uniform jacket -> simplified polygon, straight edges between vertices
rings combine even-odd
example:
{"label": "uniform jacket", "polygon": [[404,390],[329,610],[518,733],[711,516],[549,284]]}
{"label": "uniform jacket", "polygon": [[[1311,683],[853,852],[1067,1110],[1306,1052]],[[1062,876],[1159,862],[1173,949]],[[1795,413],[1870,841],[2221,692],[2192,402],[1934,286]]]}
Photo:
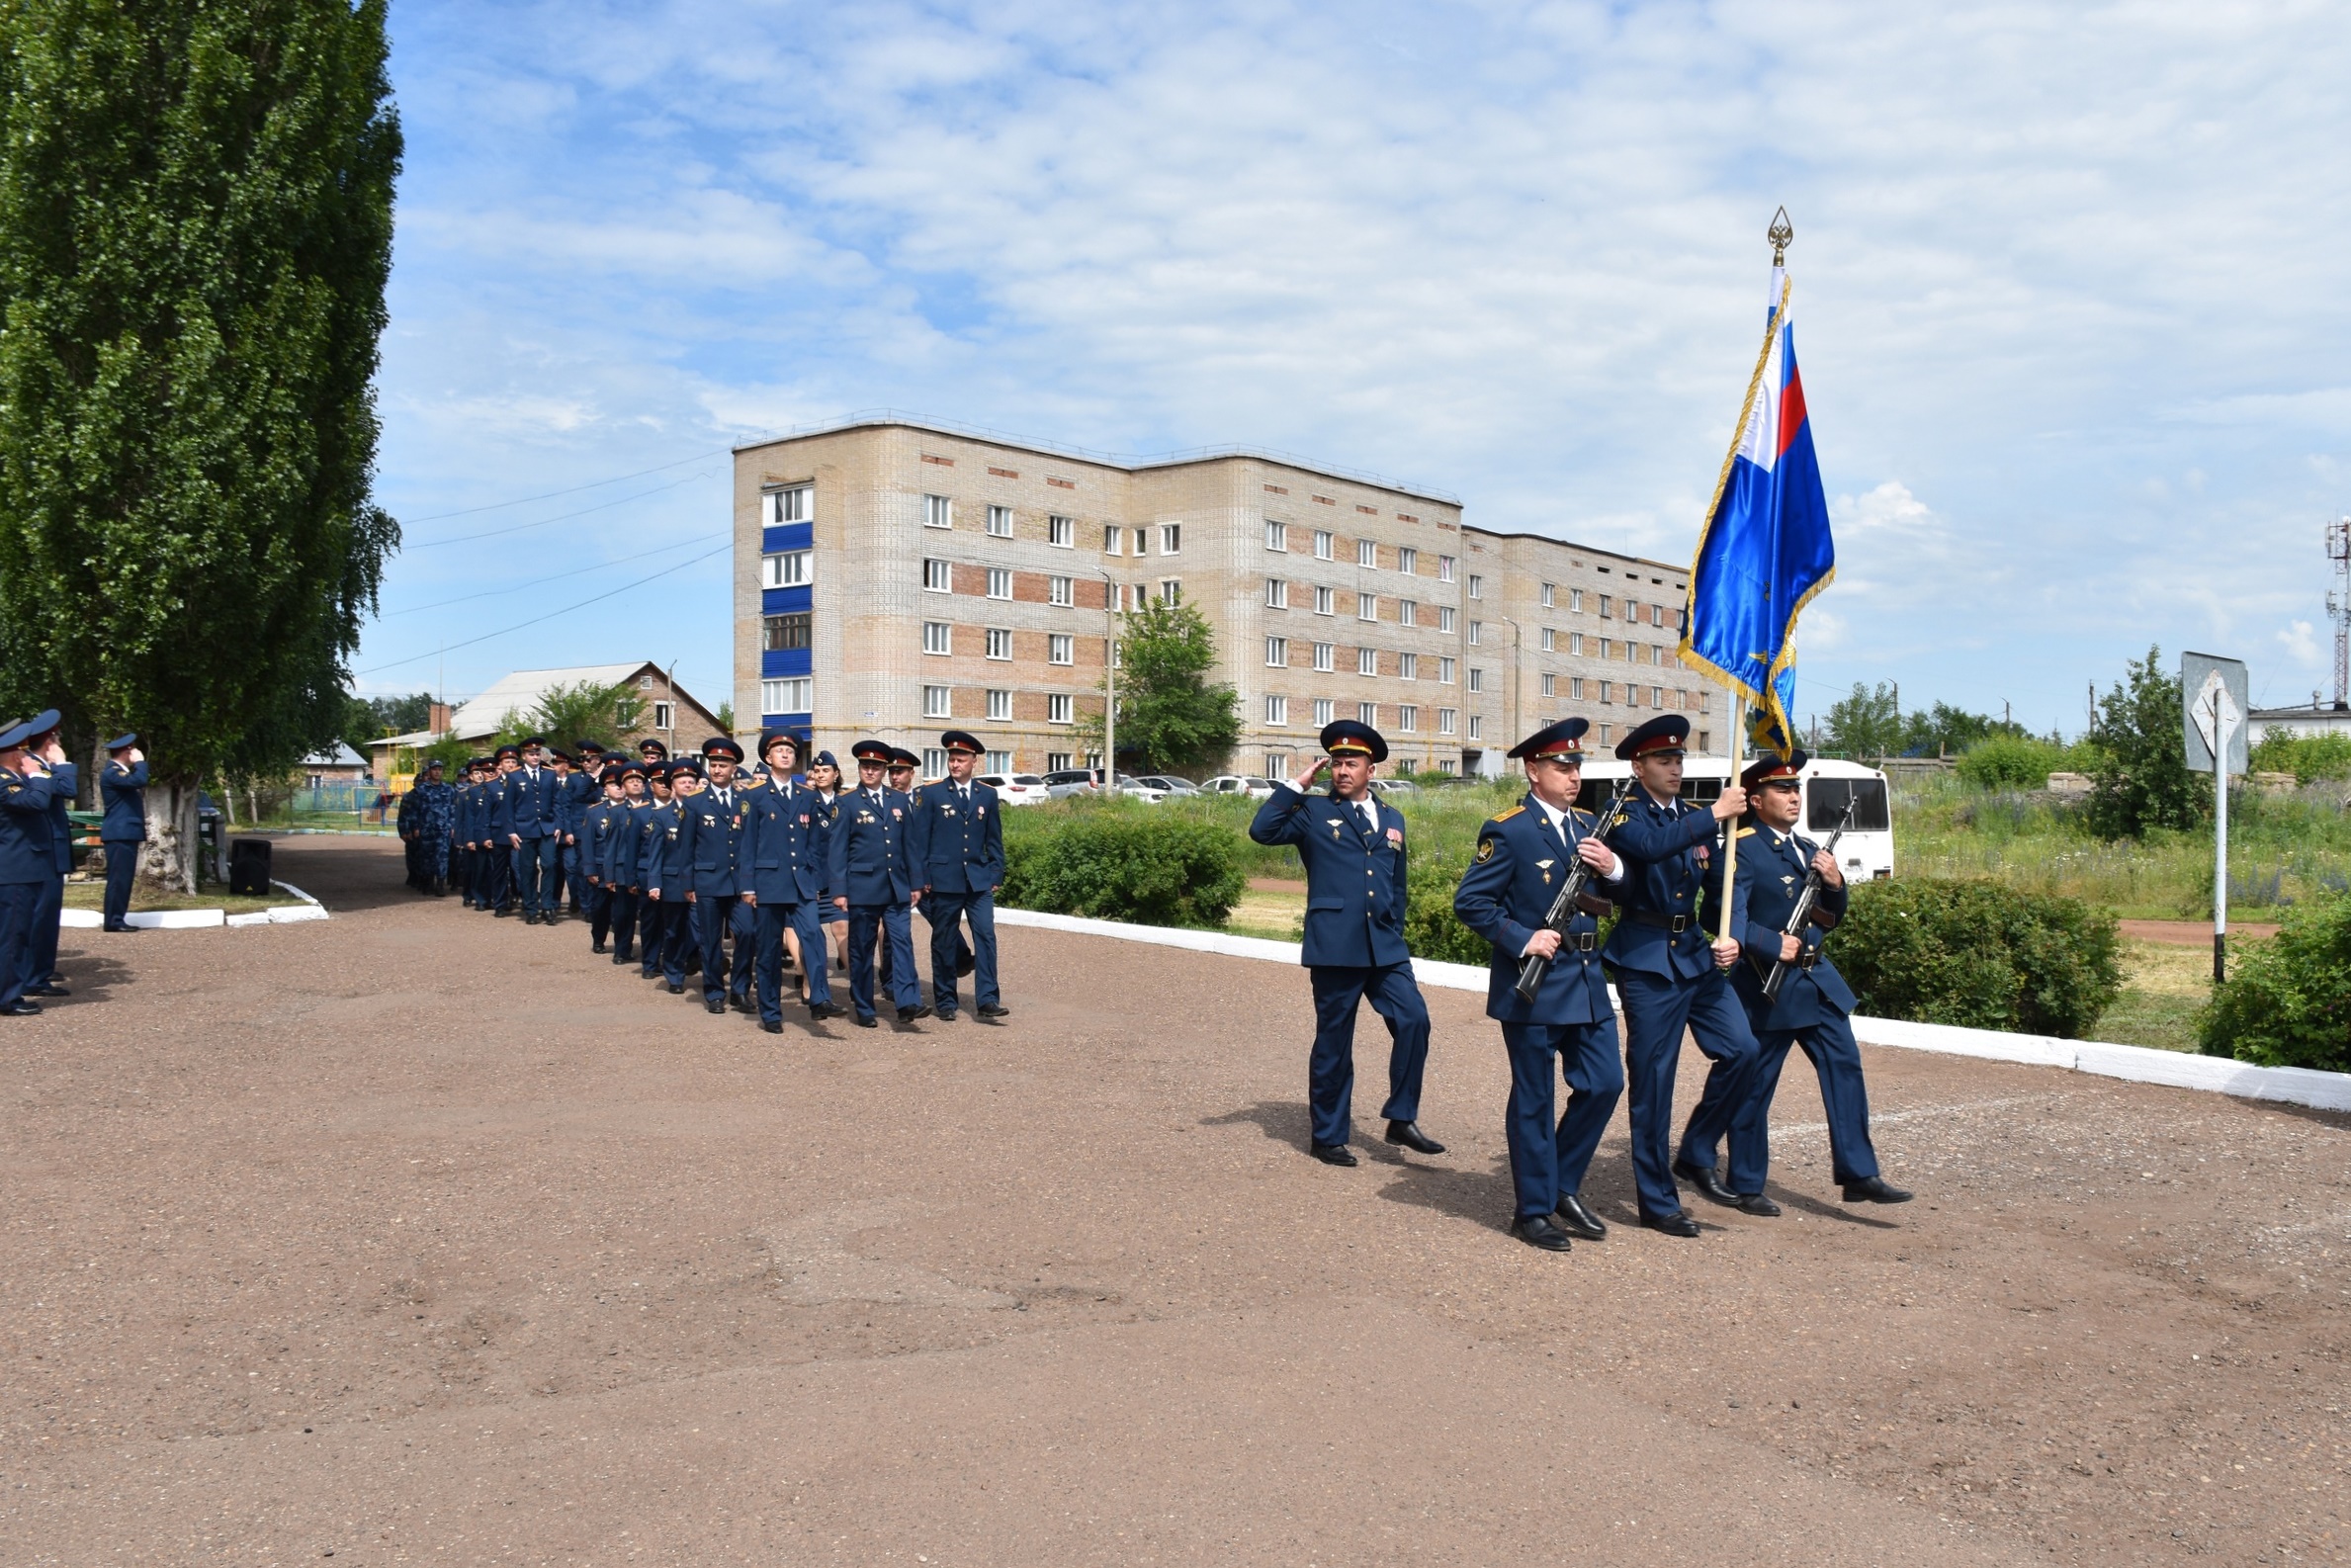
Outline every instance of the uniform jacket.
{"label": "uniform jacket", "polygon": [[53,875],[65,875],[72,870],[71,846],[73,829],[69,814],[78,786],[78,765],[70,762],[51,764],[50,778],[51,867]]}
{"label": "uniform jacket", "polygon": [[585,813],[602,802],[602,787],[598,779],[583,771],[574,771],[565,777],[558,792],[557,809],[557,827],[559,831],[578,838]]}
{"label": "uniform jacket", "polygon": [[[1462,922],[1492,943],[1487,1015],[1505,1022],[1554,1024],[1599,1022],[1612,1015],[1607,986],[1597,952],[1578,950],[1578,938],[1591,942],[1597,935],[1598,919],[1578,911],[1531,1003],[1520,998],[1516,989],[1524,949],[1543,923],[1561,883],[1576,859],[1575,846],[1598,825],[1592,814],[1570,809],[1566,838],[1564,842],[1530,792],[1521,804],[1484,824],[1471,864],[1456,891],[1453,910]],[[1595,876],[1586,886],[1603,896],[1611,885]]]}
{"label": "uniform jacket", "polygon": [[147,838],[143,795],[149,780],[149,765],[143,759],[133,765],[110,760],[101,773],[99,782],[104,811],[100,836],[103,842],[143,842]]}
{"label": "uniform jacket", "polygon": [[413,789],[400,795],[395,821],[396,832],[403,838],[409,838],[421,832],[421,810]]}
{"label": "uniform jacket", "polygon": [[654,802],[643,819],[640,871],[641,885],[649,894],[657,890],[663,903],[684,904],[692,886],[690,865],[681,842],[683,820],[679,802],[674,798],[666,804]]}
{"label": "uniform jacket", "polygon": [[[1782,984],[1778,1001],[1767,1007],[1762,995],[1762,982],[1778,959],[1784,928],[1804,886],[1815,846],[1811,841],[1767,828],[1751,827],[1740,829],[1732,912],[1732,928],[1742,941],[1743,959],[1731,972],[1732,981],[1757,1031],[1798,1030],[1853,1011],[1857,999],[1823,952],[1809,969],[1791,969]],[[1849,888],[1824,884],[1800,938],[1808,950],[1820,953],[1826,928],[1841,918],[1849,903]],[[1710,893],[1719,892],[1717,875]]]}
{"label": "uniform jacket", "polygon": [[822,896],[825,887],[827,807],[816,790],[787,781],[768,783],[744,796],[740,863],[748,888],[762,905],[781,906],[812,902]]}
{"label": "uniform jacket", "polygon": [[476,785],[469,783],[453,786],[452,801],[452,841],[462,845],[477,841],[479,836],[474,826],[475,815]]}
{"label": "uniform jacket", "polygon": [[50,841],[53,780],[43,777],[28,777],[0,767],[0,884],[41,883],[55,875]]}
{"label": "uniform jacket", "polygon": [[513,799],[510,784],[513,775],[499,774],[481,786],[481,838],[500,847],[507,846],[510,836],[518,831],[513,811]]}
{"label": "uniform jacket", "polygon": [[708,785],[685,799],[680,813],[681,840],[684,862],[690,869],[692,890],[700,897],[732,896],[744,890],[740,871],[740,853],[745,829],[743,814],[747,796],[765,791],[747,791],[739,784],[730,787],[728,803],[722,805],[719,789]]}
{"label": "uniform jacket", "polygon": [[1304,864],[1309,888],[1301,961],[1308,966],[1385,966],[1408,961],[1404,925],[1408,882],[1404,817],[1372,798],[1379,828],[1366,830],[1355,808],[1333,794],[1306,795],[1281,783],[1261,806],[1249,831],[1260,844],[1294,844]]}
{"label": "uniform jacket", "polygon": [[504,784],[508,825],[500,830],[517,835],[527,841],[554,835],[558,832],[558,799],[565,783],[552,768],[544,766],[535,771],[521,767],[504,776]]}
{"label": "uniform jacket", "polygon": [[[1609,964],[1616,969],[1682,980],[1700,978],[1715,966],[1697,915],[1705,868],[1719,825],[1708,810],[1678,799],[1662,804],[1637,787],[1628,800],[1623,821],[1603,840],[1627,863],[1614,894],[1623,911],[1603,952]],[[1677,934],[1642,917],[1685,918],[1684,929]]]}
{"label": "uniform jacket", "polygon": [[645,828],[653,803],[649,798],[625,799],[611,812],[606,839],[604,875],[609,885],[625,889],[642,890]]}
{"label": "uniform jacket", "polygon": [[851,907],[869,907],[908,903],[915,887],[908,854],[908,818],[912,805],[908,795],[885,787],[878,791],[879,803],[862,788],[843,793],[836,802],[828,848],[827,895],[846,898]]}
{"label": "uniform jacket", "polygon": [[830,845],[832,833],[836,830],[841,793],[836,791],[828,798],[821,792],[811,791],[817,805],[812,812],[812,828],[818,830],[815,849],[821,882],[821,897],[828,902],[836,895],[831,881]]}
{"label": "uniform jacket", "polygon": [[1004,866],[1001,807],[996,790],[974,779],[967,806],[953,780],[922,785],[913,792],[908,855],[917,884],[949,893],[992,892],[1003,879]]}

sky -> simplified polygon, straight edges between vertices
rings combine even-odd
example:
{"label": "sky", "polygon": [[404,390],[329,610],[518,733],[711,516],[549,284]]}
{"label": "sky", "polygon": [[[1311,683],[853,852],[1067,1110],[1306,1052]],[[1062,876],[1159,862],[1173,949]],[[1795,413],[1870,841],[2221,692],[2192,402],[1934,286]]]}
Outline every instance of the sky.
{"label": "sky", "polygon": [[2086,696],[2154,645],[2246,658],[2256,704],[2299,703],[2332,680],[2323,529],[2351,500],[2351,32],[2340,4],[764,4],[751,0],[401,1],[392,8],[394,89],[408,141],[382,372],[379,495],[406,537],[352,666],[360,692],[474,694],[511,668],[654,658],[712,706],[729,695],[729,447],[879,407],[1137,456],[1225,443],[1276,449],[1459,494],[1467,521],[1683,562],[1692,552],[1760,341],[1774,209],[1790,213],[1795,338],[1837,536],[1839,575],[1802,621],[1798,722],[1861,681],[1898,681],[1905,709],[1937,700],[2078,733]]}

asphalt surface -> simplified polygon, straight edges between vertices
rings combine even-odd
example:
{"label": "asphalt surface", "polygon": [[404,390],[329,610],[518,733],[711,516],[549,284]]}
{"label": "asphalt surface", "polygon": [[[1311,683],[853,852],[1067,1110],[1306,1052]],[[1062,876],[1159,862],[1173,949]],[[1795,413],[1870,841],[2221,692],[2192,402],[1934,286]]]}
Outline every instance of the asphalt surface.
{"label": "asphalt surface", "polygon": [[[1620,1113],[1586,1189],[1614,1231],[1560,1258],[1513,1242],[1501,1121],[1507,1070],[1477,997],[1437,991],[1425,1125],[1450,1152],[1400,1157],[1358,1116],[1358,1170],[1305,1158],[1306,976],[1285,966],[1005,928],[1007,1021],[762,1032],[589,956],[583,924],[531,929],[407,895],[389,845],[282,839],[278,873],[328,902],[328,923],[65,939],[75,997],[1,1033],[0,1246],[0,1563],[2323,1563],[2346,1557],[2344,1358],[2351,1232],[2344,1118],[2019,1067],[1873,1049],[1867,1055],[1881,1156],[1916,1203],[1849,1209],[1830,1185],[1816,1089],[1791,1070],[1778,1105],[1776,1222],[1704,1208],[1697,1242],[1633,1230]],[[1368,1012],[1360,1038],[1375,1112],[1386,1039]]]}

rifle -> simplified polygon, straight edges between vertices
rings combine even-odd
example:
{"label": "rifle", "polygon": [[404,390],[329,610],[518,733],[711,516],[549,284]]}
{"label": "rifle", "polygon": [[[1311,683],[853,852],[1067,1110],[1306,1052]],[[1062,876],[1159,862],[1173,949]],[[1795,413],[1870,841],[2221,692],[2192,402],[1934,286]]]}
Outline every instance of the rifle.
{"label": "rifle", "polygon": [[[1564,935],[1578,913],[1577,902],[1591,878],[1591,867],[1579,856],[1571,856],[1570,866],[1544,919],[1544,927]],[[1520,999],[1531,1002],[1541,986],[1551,960],[1540,953],[1524,955],[1515,989]],[[1601,837],[1621,820],[1624,804],[1635,781],[1628,775],[1618,786],[1598,826],[1588,837]]]}
{"label": "rifle", "polygon": [[[1824,882],[1818,867],[1808,867],[1806,879],[1782,935],[1799,935],[1810,918]],[[1767,1002],[1775,1002],[1788,972],[1794,965],[1785,960],[1776,960],[1762,982],[1762,995]],[[1850,795],[1846,808],[1835,831],[1824,849],[1833,858],[1837,845],[1854,818],[1857,801]]]}

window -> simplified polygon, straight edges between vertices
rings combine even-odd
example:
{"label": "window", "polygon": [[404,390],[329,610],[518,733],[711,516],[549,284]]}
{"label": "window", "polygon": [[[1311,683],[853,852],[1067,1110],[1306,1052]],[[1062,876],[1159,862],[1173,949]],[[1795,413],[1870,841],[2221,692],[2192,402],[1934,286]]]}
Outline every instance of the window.
{"label": "window", "polygon": [[1377,569],[1378,564],[1377,543],[1367,539],[1358,539],[1356,549],[1356,565],[1360,567]]}
{"label": "window", "polygon": [[922,627],[923,653],[943,655],[951,653],[951,629],[948,623],[936,622],[923,622]]}
{"label": "window", "polygon": [[1317,530],[1313,537],[1315,557],[1320,560],[1331,560],[1334,556],[1334,537],[1331,532]]}
{"label": "window", "polygon": [[986,692],[986,716],[991,721],[1001,722],[1012,720],[1012,695],[1009,690],[992,689]]}
{"label": "window", "polygon": [[1264,776],[1269,779],[1283,779],[1289,777],[1290,757],[1286,751],[1269,750],[1263,753]]}
{"label": "window", "polygon": [[1569,651],[1572,654],[1581,655],[1585,653],[1583,633],[1571,633]]}
{"label": "window", "polygon": [[1374,648],[1358,648],[1357,669],[1358,675],[1375,676],[1379,673],[1378,653]]}
{"label": "window", "polygon": [[924,526],[945,529],[952,527],[952,514],[953,504],[950,498],[942,495],[925,494],[923,498],[924,508]]}
{"label": "window", "polygon": [[813,710],[813,678],[766,680],[761,682],[762,714],[789,714],[809,712]]}
{"label": "window", "polygon": [[1417,574],[1418,549],[1407,547],[1399,547],[1397,554],[1397,571],[1408,574]]}
{"label": "window", "polygon": [[1013,771],[1013,753],[1009,750],[991,750],[985,753],[985,770],[992,774],[1007,774]]}
{"label": "window", "polygon": [[1611,598],[1608,595],[1598,595],[1598,613],[1601,618],[1606,619],[1612,617]]}
{"label": "window", "polygon": [[766,555],[762,559],[762,587],[777,588],[808,585],[812,580],[812,552],[805,550]]}
{"label": "window", "polygon": [[1641,618],[1641,605],[1628,598],[1623,601],[1623,618],[1629,623],[1637,624]]}
{"label": "window", "polygon": [[653,729],[664,732],[673,731],[675,727],[674,704],[666,701],[658,701],[653,704]]}
{"label": "window", "polygon": [[1640,707],[1640,688],[1636,685],[1627,682],[1624,688],[1624,698],[1626,706],[1636,708]]}
{"label": "window", "polygon": [[1570,693],[1571,699],[1580,702],[1586,700],[1585,681],[1582,677],[1571,677],[1570,684]]}
{"label": "window", "polygon": [[1472,621],[1468,624],[1467,633],[1467,643],[1471,646],[1482,646],[1483,622]]}
{"label": "window", "polygon": [[1457,724],[1457,711],[1450,708],[1438,708],[1437,713],[1437,730],[1439,735],[1451,735],[1455,733]]}
{"label": "window", "polygon": [[1641,653],[1641,645],[1637,645],[1628,641],[1623,645],[1626,661],[1636,663],[1640,661]]}
{"label": "window", "polygon": [[1072,753],[1049,751],[1046,755],[1046,772],[1068,771],[1072,766]]}
{"label": "window", "polygon": [[763,650],[769,652],[806,650],[811,647],[813,617],[810,611],[767,616],[763,618]]}
{"label": "window", "polygon": [[1582,613],[1584,608],[1583,600],[1584,596],[1583,589],[1572,589],[1570,595],[1570,610],[1575,613]]}
{"label": "window", "polygon": [[987,509],[987,531],[990,536],[1007,538],[1013,536],[1013,518],[1012,507],[991,504]]}
{"label": "window", "polygon": [[1054,605],[1074,608],[1074,579],[1066,575],[1049,576],[1049,602]]}
{"label": "window", "polygon": [[1400,679],[1411,680],[1417,679],[1417,654],[1407,652],[1398,654],[1398,674]]}
{"label": "window", "polygon": [[1611,640],[1604,638],[1596,639],[1597,654],[1598,658],[1605,660],[1611,657]]}
{"label": "window", "polygon": [[[1698,711],[1702,714],[1710,712],[1710,689],[1703,687],[1699,687],[1698,697]],[[1701,750],[1705,748],[1701,740]]]}
{"label": "window", "polygon": [[946,754],[943,749],[935,747],[926,747],[923,752],[921,774],[922,778],[935,778],[944,776],[946,769]]}
{"label": "window", "polygon": [[950,563],[944,560],[927,558],[922,561],[922,584],[925,591],[944,593],[952,592],[952,567]]}
{"label": "window", "polygon": [[1438,683],[1443,684],[1450,684],[1455,682],[1455,661],[1452,657],[1440,656],[1438,660]]}
{"label": "window", "polygon": [[1265,653],[1265,662],[1268,667],[1286,667],[1288,663],[1288,650],[1287,639],[1280,637],[1267,637],[1264,644]]}
{"label": "window", "polygon": [[[1701,754],[1710,750],[1710,732],[1700,731],[1698,735],[1698,749]],[[1857,820],[1860,815],[1857,811]]]}
{"label": "window", "polygon": [[1074,665],[1074,637],[1069,634],[1051,634],[1049,638],[1049,663],[1063,665]]}
{"label": "window", "polygon": [[1482,716],[1473,713],[1468,720],[1467,740],[1482,740]]}
{"label": "window", "polygon": [[1399,705],[1397,727],[1401,733],[1412,733],[1418,731],[1419,711],[1417,705]]}
{"label": "window", "polygon": [[762,523],[768,526],[811,521],[813,517],[813,484],[802,484],[767,491],[763,494]]}
{"label": "window", "polygon": [[988,628],[986,634],[986,657],[993,660],[1010,660],[1013,655],[1013,634],[1009,628]]}
{"label": "window", "polygon": [[1607,680],[1598,681],[1599,694],[1599,702],[1603,704],[1611,704],[1612,700],[1612,683]]}
{"label": "window", "polygon": [[1010,600],[1013,595],[1013,571],[1006,567],[989,567],[987,578],[987,596],[992,599]]}
{"label": "window", "polygon": [[1287,609],[1287,584],[1285,580],[1276,578],[1267,578],[1264,585],[1264,603],[1267,608]]}
{"label": "window", "polygon": [[1542,652],[1551,653],[1556,651],[1556,635],[1554,630],[1550,628],[1543,628],[1540,633],[1540,648]]}
{"label": "window", "polygon": [[1369,622],[1378,620],[1378,597],[1373,594],[1357,594],[1357,620]]}
{"label": "window", "polygon": [[1285,696],[1268,694],[1264,699],[1264,723],[1269,726],[1287,726],[1287,700]]}
{"label": "window", "polygon": [[1070,725],[1073,721],[1074,697],[1067,693],[1055,693],[1048,696],[1048,723]]}
{"label": "window", "polygon": [[1455,621],[1455,612],[1451,606],[1438,606],[1438,631],[1443,634],[1450,634],[1454,631]]}
{"label": "window", "polygon": [[1160,525],[1160,554],[1165,555],[1174,555],[1180,552],[1181,524],[1168,523]]}
{"label": "window", "polygon": [[1542,608],[1547,609],[1554,608],[1555,585],[1548,582],[1542,582],[1539,586],[1539,601]]}
{"label": "window", "polygon": [[923,713],[925,718],[952,718],[951,687],[939,685],[924,685],[922,689]]}
{"label": "window", "polygon": [[1364,702],[1357,705],[1357,723],[1376,728],[1378,711],[1376,703]]}
{"label": "window", "polygon": [[1417,615],[1418,607],[1417,601],[1401,600],[1398,604],[1398,622],[1400,626],[1412,627],[1418,625]]}
{"label": "window", "polygon": [[1317,586],[1314,591],[1314,603],[1315,613],[1326,616],[1335,614],[1335,590],[1328,586]]}
{"label": "window", "polygon": [[1556,676],[1547,672],[1539,676],[1540,686],[1540,695],[1547,699],[1556,697]]}
{"label": "window", "polygon": [[1483,692],[1486,688],[1484,679],[1486,672],[1481,666],[1470,666],[1467,672],[1467,689],[1473,693]]}
{"label": "window", "polygon": [[1438,558],[1438,580],[1446,582],[1454,580],[1455,558],[1441,555]]}
{"label": "window", "polygon": [[1181,595],[1181,585],[1179,579],[1165,579],[1160,584],[1162,603],[1169,605],[1174,605],[1179,602]]}
{"label": "window", "polygon": [[1104,552],[1114,556],[1121,554],[1123,530],[1119,525],[1106,525],[1104,531]]}
{"label": "window", "polygon": [[1466,596],[1472,599],[1478,599],[1482,597],[1482,590],[1483,580],[1481,575],[1472,573],[1468,575],[1466,583]]}
{"label": "window", "polygon": [[1264,525],[1264,547],[1269,551],[1286,552],[1286,529],[1283,523],[1272,519],[1266,519]]}
{"label": "window", "polygon": [[1050,546],[1067,549],[1074,548],[1076,520],[1067,516],[1053,515],[1048,518],[1048,542]]}
{"label": "window", "polygon": [[1314,722],[1317,727],[1326,727],[1334,721],[1336,710],[1335,700],[1326,698],[1317,698],[1313,704]]}
{"label": "window", "polygon": [[1313,666],[1316,671],[1330,672],[1335,669],[1335,645],[1325,642],[1318,642],[1313,645]]}

